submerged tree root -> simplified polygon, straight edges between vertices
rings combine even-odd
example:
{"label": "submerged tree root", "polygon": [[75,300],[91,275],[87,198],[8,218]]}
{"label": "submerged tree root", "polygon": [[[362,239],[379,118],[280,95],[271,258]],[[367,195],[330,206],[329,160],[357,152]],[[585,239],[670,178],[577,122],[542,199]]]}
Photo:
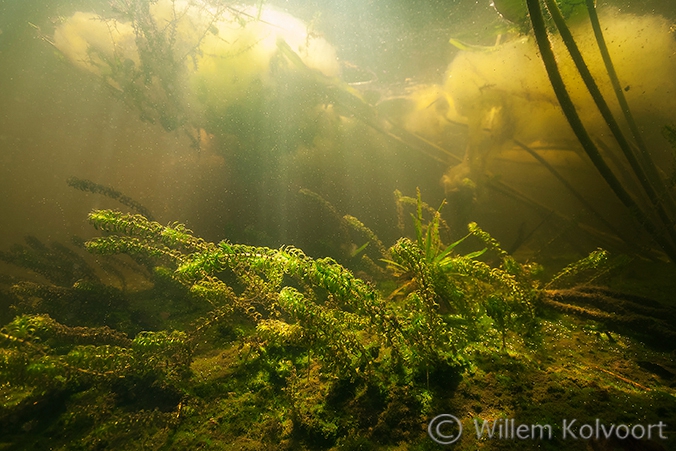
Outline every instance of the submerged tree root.
{"label": "submerged tree root", "polygon": [[558,311],[576,316],[601,322],[608,328],[626,331],[646,337],[652,342],[672,348],[676,348],[676,329],[670,324],[676,324],[676,310],[663,305],[649,298],[619,293],[600,287],[577,287],[572,289],[554,290],[547,290],[542,300],[543,304]]}

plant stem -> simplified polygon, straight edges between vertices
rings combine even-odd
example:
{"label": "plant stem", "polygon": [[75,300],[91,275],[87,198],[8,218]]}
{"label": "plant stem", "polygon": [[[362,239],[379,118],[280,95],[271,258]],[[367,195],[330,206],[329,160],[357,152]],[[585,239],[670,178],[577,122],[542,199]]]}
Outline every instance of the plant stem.
{"label": "plant stem", "polygon": [[566,117],[578,140],[593,164],[621,202],[628,208],[630,212],[660,246],[672,262],[676,262],[676,250],[673,245],[660,234],[657,227],[652,221],[641,209],[632,197],[624,188],[603,158],[584,126],[578,114],[562,79],[547,33],[546,26],[540,5],[539,0],[526,0],[527,5],[536,41],[552,87]]}
{"label": "plant stem", "polygon": [[562,184],[568,189],[570,193],[582,203],[587,210],[591,213],[609,230],[615,234],[626,243],[630,242],[626,239],[625,239],[616,227],[607,220],[586,200],[582,194],[573,187],[571,183],[566,180],[547,160],[540,155],[533,149],[518,140],[514,140],[515,144],[527,152],[550,172]]}
{"label": "plant stem", "polygon": [[604,120],[615,138],[623,154],[629,163],[636,177],[640,183],[652,206],[656,211],[672,241],[676,241],[676,233],[673,227],[673,222],[670,218],[661,201],[656,191],[644,169],[639,162],[630,145],[620,128],[583,58],[571,33],[555,1],[551,0],[544,0],[555,24],[568,51],[580,75]]}
{"label": "plant stem", "polygon": [[676,211],[676,206],[665,185],[659,175],[652,159],[651,159],[644,141],[636,122],[630,109],[622,88],[606,44],[596,10],[594,0],[586,0],[586,4],[590,20],[601,55],[617,99],[632,134],[639,150],[639,156],[642,164],[648,175],[655,183],[660,195],[660,199],[667,203],[668,211]]}

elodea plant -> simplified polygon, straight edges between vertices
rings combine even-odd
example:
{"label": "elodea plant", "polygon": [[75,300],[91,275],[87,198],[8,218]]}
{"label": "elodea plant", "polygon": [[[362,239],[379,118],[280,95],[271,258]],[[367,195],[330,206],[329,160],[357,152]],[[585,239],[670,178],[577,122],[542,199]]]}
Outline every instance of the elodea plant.
{"label": "elodea plant", "polygon": [[403,303],[388,302],[376,288],[330,258],[313,259],[294,247],[275,249],[222,242],[215,244],[196,238],[181,225],[162,226],[139,215],[131,215],[113,211],[93,211],[89,217],[95,227],[112,234],[86,243],[91,252],[108,254],[121,252],[137,256],[154,257],[173,270],[174,278],[189,286],[193,294],[215,306],[209,317],[210,324],[236,317],[245,317],[256,327],[250,338],[254,342],[292,348],[308,354],[306,366],[315,358],[324,371],[337,377],[376,383],[394,378],[393,383],[409,383],[420,370],[421,359],[441,366],[460,367],[462,363],[462,337],[452,327],[443,325],[438,313],[431,310],[422,302],[413,298]]}
{"label": "elodea plant", "polygon": [[[440,236],[441,214],[423,203],[418,192],[417,199],[404,199],[415,205],[415,239],[401,238],[390,249],[380,246],[381,265],[369,260],[380,278],[387,273],[390,280],[378,286],[359,277],[331,258],[312,258],[291,245],[275,249],[225,242],[208,243],[179,223],[164,226],[141,215],[101,209],[88,214],[90,223],[105,234],[86,243],[87,250],[98,255],[127,254],[186,287],[200,317],[180,331],[141,332],[132,339],[109,327],[68,327],[45,315],[21,315],[0,331],[0,375],[6,382],[5,393],[40,386],[63,397],[83,390],[93,393],[113,392],[117,398],[146,399],[141,395],[150,389],[167,401],[153,408],[164,413],[173,426],[212,396],[236,397],[233,406],[265,403],[258,416],[218,413],[226,422],[250,421],[244,430],[256,429],[255,418],[268,418],[269,441],[300,439],[321,446],[332,446],[349,435],[383,442],[402,441],[406,431],[415,431],[469,365],[476,349],[508,350],[513,338],[529,335],[535,328],[535,307],[541,293],[536,280],[537,266],[516,263],[488,233],[471,223],[466,238],[445,246]],[[228,381],[209,386],[191,373],[205,341],[209,350],[234,350],[227,362]],[[462,255],[457,245],[471,236],[480,241],[484,249]],[[373,233],[351,216],[360,233],[379,242]],[[10,416],[15,406],[5,403],[0,411]],[[37,387],[26,399],[30,402],[41,397]],[[486,263],[488,254],[498,263]],[[251,394],[263,389],[265,396]]]}

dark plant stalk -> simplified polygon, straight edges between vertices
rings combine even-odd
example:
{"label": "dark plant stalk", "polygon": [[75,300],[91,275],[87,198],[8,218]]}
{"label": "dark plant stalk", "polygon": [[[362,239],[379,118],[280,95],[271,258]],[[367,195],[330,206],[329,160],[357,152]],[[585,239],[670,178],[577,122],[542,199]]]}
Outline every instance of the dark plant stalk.
{"label": "dark plant stalk", "polygon": [[676,262],[676,250],[672,244],[659,233],[658,229],[651,219],[646,215],[620,182],[605,161],[585,128],[578,114],[562,79],[548,36],[544,17],[538,0],[526,0],[530,18],[536,41],[552,87],[566,117],[578,140],[593,164],[621,202],[628,208],[630,212],[660,246],[672,262]]}
{"label": "dark plant stalk", "polygon": [[517,145],[528,153],[549,171],[559,182],[565,186],[574,197],[602,223],[611,231],[626,243],[628,242],[617,229],[598,212],[584,197],[581,193],[577,190],[544,158],[533,149],[518,140],[513,140]]}
{"label": "dark plant stalk", "polygon": [[[604,242],[603,246],[611,248],[620,245],[622,240],[615,235],[611,236],[593,227],[577,221],[574,217],[569,217],[556,210],[551,209],[547,207],[523,193],[499,180],[492,180],[488,179],[487,185],[490,189],[526,206],[537,212],[544,222],[552,220],[561,221],[565,224],[573,225],[580,230],[596,239]],[[642,251],[647,253],[647,249]]]}
{"label": "dark plant stalk", "polygon": [[660,178],[654,163],[649,154],[646,146],[627,101],[622,88],[606,44],[596,10],[594,0],[586,0],[586,4],[592,27],[603,60],[615,94],[634,139],[639,150],[639,157],[643,166],[651,180],[654,180],[661,199],[666,202],[670,211],[675,211],[676,207],[673,200],[661,178]]}
{"label": "dark plant stalk", "polygon": [[96,194],[100,194],[115,200],[124,205],[132,209],[152,221],[153,219],[149,209],[145,207],[131,198],[114,189],[114,188],[95,183],[89,180],[75,177],[69,177],[67,180],[67,184],[72,187],[79,190]]}
{"label": "dark plant stalk", "polygon": [[551,0],[544,0],[546,5],[566,47],[578,71],[602,116],[618,144],[653,207],[656,211],[672,241],[676,241],[676,233],[673,228],[673,222],[664,207],[654,187],[621,130],[582,56],[572,35],[555,1]]}

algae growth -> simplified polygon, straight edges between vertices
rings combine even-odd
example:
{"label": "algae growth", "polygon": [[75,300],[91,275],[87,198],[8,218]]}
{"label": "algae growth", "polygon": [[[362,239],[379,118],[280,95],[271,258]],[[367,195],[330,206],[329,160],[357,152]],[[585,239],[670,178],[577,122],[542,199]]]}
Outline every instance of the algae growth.
{"label": "algae growth", "polygon": [[[142,292],[91,283],[85,291],[99,302],[112,297],[120,299],[111,313],[122,320],[103,327],[73,327],[62,324],[86,322],[86,311],[72,312],[76,304],[55,310],[65,296],[76,296],[87,282],[53,277],[27,293],[25,284],[16,284],[10,291],[20,315],[2,328],[3,420],[5,446],[22,448],[87,449],[196,449],[207,447],[227,449],[430,449],[433,443],[425,430],[426,423],[439,412],[452,412],[467,420],[519,417],[520,421],[552,422],[559,417],[584,420],[599,415],[612,422],[649,422],[674,418],[672,367],[666,352],[651,351],[623,333],[640,336],[644,322],[615,322],[627,308],[614,312],[606,306],[593,324],[576,318],[599,307],[574,307],[571,294],[550,288],[591,270],[596,276],[608,259],[605,252],[595,252],[543,283],[539,265],[520,265],[488,234],[473,223],[464,239],[446,246],[440,236],[440,211],[426,208],[419,195],[417,200],[400,196],[402,204],[414,202],[414,238],[402,238],[388,248],[379,264],[364,254],[361,279],[331,258],[313,259],[294,247],[275,249],[223,242],[207,243],[180,224],[164,226],[140,216],[109,210],[92,211],[88,221],[106,235],[84,243],[88,251],[101,255],[127,254],[146,269],[151,286]],[[141,331],[135,301],[156,298],[148,308],[166,312],[154,333]],[[667,306],[651,313],[643,301],[643,318],[655,322],[675,312]],[[574,449],[559,437],[540,442],[543,447]],[[369,229],[350,216],[345,218],[360,235]],[[459,253],[456,248],[470,239],[478,251]],[[39,271],[39,261],[27,258],[14,262]],[[460,444],[461,449],[474,449],[477,441],[468,435]],[[483,440],[490,449],[505,449],[506,443],[493,444]],[[606,290],[604,297],[622,303],[616,294]],[[378,240],[370,231],[367,240]],[[667,333],[676,334],[666,323]]]}

